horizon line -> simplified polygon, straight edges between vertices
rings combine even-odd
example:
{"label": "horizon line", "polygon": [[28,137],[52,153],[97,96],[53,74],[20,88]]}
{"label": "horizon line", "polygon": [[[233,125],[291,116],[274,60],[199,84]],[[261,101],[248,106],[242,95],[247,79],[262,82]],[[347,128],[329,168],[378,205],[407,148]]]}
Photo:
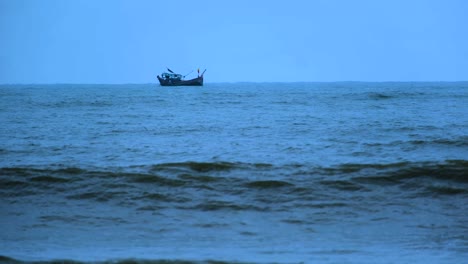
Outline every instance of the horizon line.
{"label": "horizon line", "polygon": [[[461,83],[468,82],[468,80],[461,80],[457,81],[229,81],[209,82],[205,82],[205,84],[226,84],[243,83],[262,84],[285,83],[283,84],[294,83]],[[1,86],[8,85],[160,85],[156,82],[143,82],[139,83],[135,82],[109,83],[99,83],[85,82],[81,83],[63,82],[52,82],[48,83],[0,83]]]}

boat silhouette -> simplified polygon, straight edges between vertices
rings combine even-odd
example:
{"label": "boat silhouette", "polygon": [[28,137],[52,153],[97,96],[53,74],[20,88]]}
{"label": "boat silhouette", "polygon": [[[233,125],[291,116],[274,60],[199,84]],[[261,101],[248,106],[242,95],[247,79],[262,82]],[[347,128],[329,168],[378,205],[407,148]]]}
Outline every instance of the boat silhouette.
{"label": "boat silhouette", "polygon": [[184,79],[188,74],[184,76],[180,74],[176,73],[174,73],[171,69],[167,68],[168,72],[163,72],[160,77],[159,74],[157,77],[161,86],[203,86],[203,77],[206,70],[207,69],[205,69],[200,76],[199,68],[198,71],[198,76],[195,78],[186,80]]}

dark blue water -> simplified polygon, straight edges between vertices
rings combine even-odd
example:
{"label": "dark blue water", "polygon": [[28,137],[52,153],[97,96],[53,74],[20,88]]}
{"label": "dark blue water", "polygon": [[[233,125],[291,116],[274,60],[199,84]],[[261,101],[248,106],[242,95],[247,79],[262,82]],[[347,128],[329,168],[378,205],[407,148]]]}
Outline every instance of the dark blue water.
{"label": "dark blue water", "polygon": [[60,259],[80,261],[122,261],[134,259],[156,262],[164,260],[244,262],[255,263],[462,263],[468,255],[468,83],[241,83],[207,84],[203,87],[162,87],[151,85],[0,85],[0,241],[0,260],[49,261]]}

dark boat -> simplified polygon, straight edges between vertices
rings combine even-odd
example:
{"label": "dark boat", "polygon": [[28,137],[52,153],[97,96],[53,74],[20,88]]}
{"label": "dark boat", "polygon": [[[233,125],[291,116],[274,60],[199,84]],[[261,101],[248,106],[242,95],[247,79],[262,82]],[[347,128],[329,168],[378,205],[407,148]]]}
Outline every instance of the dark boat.
{"label": "dark boat", "polygon": [[193,79],[185,80],[184,79],[185,76],[183,76],[180,74],[174,73],[172,70],[168,69],[169,73],[165,72],[161,74],[161,76],[158,75],[157,77],[159,81],[161,86],[203,86],[203,76],[206,70],[206,68],[200,76],[199,71],[198,69],[198,77]]}

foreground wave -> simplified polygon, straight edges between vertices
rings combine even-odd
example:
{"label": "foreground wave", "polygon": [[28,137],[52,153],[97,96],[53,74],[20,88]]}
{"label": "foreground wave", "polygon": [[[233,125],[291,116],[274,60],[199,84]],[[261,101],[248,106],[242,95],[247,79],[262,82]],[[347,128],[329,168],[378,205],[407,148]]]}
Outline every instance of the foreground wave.
{"label": "foreground wave", "polygon": [[230,262],[210,260],[202,261],[175,260],[157,260],[135,259],[112,260],[104,261],[86,261],[64,260],[37,261],[23,261],[11,258],[4,256],[0,256],[0,263],[5,264],[92,264],[90,263],[97,264],[228,264],[232,263],[243,264],[248,264],[245,262]]}
{"label": "foreground wave", "polygon": [[333,167],[317,167],[297,164],[278,166],[271,164],[259,164],[224,162],[192,162],[166,163],[147,166],[134,166],[130,168],[117,168],[96,170],[80,168],[40,168],[16,167],[0,169],[0,196],[12,200],[23,197],[51,195],[69,200],[78,200],[117,204],[135,207],[139,210],[155,210],[169,207],[181,209],[206,211],[221,210],[252,210],[263,211],[292,210],[301,206],[312,207],[347,206],[351,204],[347,199],[353,194],[370,196],[387,191],[390,197],[400,198],[431,197],[468,194],[468,160],[450,160],[443,163],[424,162],[420,163],[364,164],[344,164]]}

